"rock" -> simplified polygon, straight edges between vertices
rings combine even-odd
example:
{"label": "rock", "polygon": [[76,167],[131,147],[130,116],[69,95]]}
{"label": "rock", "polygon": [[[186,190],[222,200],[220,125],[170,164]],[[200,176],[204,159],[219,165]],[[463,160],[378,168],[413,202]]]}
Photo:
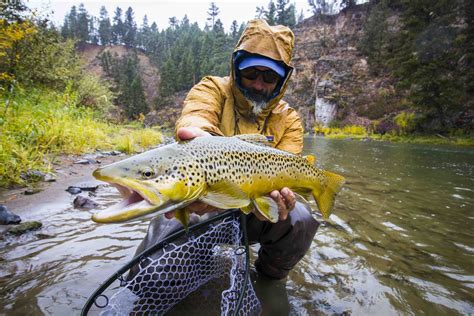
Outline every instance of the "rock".
{"label": "rock", "polygon": [[38,170],[32,169],[31,169],[24,172],[22,172],[20,176],[23,180],[28,181],[41,181],[52,182],[56,181],[55,175],[51,173],[46,173]]}
{"label": "rock", "polygon": [[81,188],[73,186],[69,186],[65,191],[69,192],[69,193],[74,195],[76,194],[80,194],[82,192]]}
{"label": "rock", "polygon": [[40,239],[46,239],[55,237],[56,236],[47,234],[39,233],[38,233],[37,235],[36,233],[36,237]]}
{"label": "rock", "polygon": [[23,193],[26,195],[31,195],[41,192],[42,190],[38,188],[29,188]]}
{"label": "rock", "polygon": [[92,209],[97,207],[98,205],[96,202],[89,198],[84,196],[79,195],[79,196],[76,197],[73,202],[74,208]]}
{"label": "rock", "polygon": [[102,155],[109,156],[118,156],[123,154],[122,152],[114,150],[115,151],[108,151],[102,152],[101,151]]}
{"label": "rock", "polygon": [[78,187],[83,191],[95,192],[99,186],[97,185],[90,186],[86,185],[82,185]]}
{"label": "rock", "polygon": [[4,205],[0,205],[0,224],[3,225],[18,224],[22,221],[21,220],[20,216],[17,215],[8,210]]}
{"label": "rock", "polygon": [[32,180],[34,181],[38,181],[44,178],[45,175],[46,174],[38,170],[32,169],[30,169],[25,172],[21,172],[20,176],[23,180],[28,181]]}
{"label": "rock", "polygon": [[99,185],[92,185],[94,186],[88,185],[81,185],[79,186],[69,186],[65,191],[69,192],[71,194],[78,194],[82,192],[83,191],[95,192],[97,190],[98,186]]}
{"label": "rock", "polygon": [[78,160],[77,160],[73,163],[76,164],[92,164],[96,162],[94,160],[84,159],[80,159]]}
{"label": "rock", "polygon": [[6,233],[17,236],[21,235],[29,231],[36,230],[42,227],[42,222],[32,221],[30,222],[25,222],[9,229]]}
{"label": "rock", "polygon": [[50,173],[46,173],[44,177],[43,176],[43,181],[48,182],[55,182],[56,180],[56,178],[54,174]]}

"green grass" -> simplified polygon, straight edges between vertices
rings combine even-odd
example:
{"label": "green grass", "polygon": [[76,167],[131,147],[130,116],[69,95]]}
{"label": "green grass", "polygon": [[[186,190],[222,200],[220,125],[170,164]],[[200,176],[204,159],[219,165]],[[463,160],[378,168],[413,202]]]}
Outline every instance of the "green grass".
{"label": "green grass", "polygon": [[8,99],[5,95],[1,95],[0,108],[0,186],[25,185],[25,181],[20,177],[21,173],[31,169],[41,170],[47,172],[51,171],[51,162],[58,154],[81,154],[94,151],[98,149],[107,150],[115,149],[130,153],[142,150],[162,142],[162,135],[160,131],[155,129],[145,129],[134,126],[128,127],[110,124],[100,119],[96,113],[89,108],[78,106],[73,94],[67,93],[62,94],[50,90],[36,89],[25,91],[17,89],[14,96]]}

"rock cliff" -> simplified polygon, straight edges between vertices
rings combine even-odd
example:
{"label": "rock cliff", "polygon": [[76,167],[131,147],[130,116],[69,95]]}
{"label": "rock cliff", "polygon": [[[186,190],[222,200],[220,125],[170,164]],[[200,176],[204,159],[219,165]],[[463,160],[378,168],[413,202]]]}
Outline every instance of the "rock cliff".
{"label": "rock cliff", "polygon": [[[353,8],[341,11],[339,14],[330,16],[313,16],[300,23],[294,31],[296,39],[293,63],[295,67],[295,72],[285,98],[303,117],[306,130],[311,130],[315,123],[326,125],[335,120],[344,124],[368,125],[372,119],[377,119],[382,117],[393,110],[393,98],[386,98],[395,91],[391,79],[383,76],[376,76],[370,73],[366,57],[357,49],[358,43],[362,37],[364,31],[363,27],[368,14],[368,5],[359,5]],[[397,16],[390,18],[396,23]]]}

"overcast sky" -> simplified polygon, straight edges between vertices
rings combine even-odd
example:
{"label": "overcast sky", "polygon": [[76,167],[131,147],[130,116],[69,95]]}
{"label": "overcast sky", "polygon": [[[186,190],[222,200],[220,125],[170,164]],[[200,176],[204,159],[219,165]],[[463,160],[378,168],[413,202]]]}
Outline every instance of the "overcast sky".
{"label": "overcast sky", "polygon": [[[197,22],[202,29],[205,25],[208,11],[211,1],[195,0],[197,1],[183,0],[160,0],[156,1],[148,0],[127,1],[121,0],[87,0],[79,1],[47,0],[25,0],[28,7],[37,9],[44,14],[49,12],[51,18],[57,26],[62,24],[65,16],[69,12],[72,5],[78,5],[83,2],[88,13],[98,18],[100,7],[105,6],[111,19],[117,6],[121,8],[125,12],[131,6],[135,14],[135,20],[139,26],[142,24],[143,17],[146,13],[150,25],[155,21],[160,29],[168,27],[168,19],[174,16],[181,20],[186,13],[191,22]],[[226,31],[229,31],[232,21],[236,20],[240,23],[245,22],[255,17],[257,6],[264,6],[266,9],[270,0],[218,0],[214,2],[219,9],[219,17],[224,25]],[[311,16],[310,8],[307,0],[294,0],[289,3],[295,3],[298,16],[302,10],[305,17]]]}

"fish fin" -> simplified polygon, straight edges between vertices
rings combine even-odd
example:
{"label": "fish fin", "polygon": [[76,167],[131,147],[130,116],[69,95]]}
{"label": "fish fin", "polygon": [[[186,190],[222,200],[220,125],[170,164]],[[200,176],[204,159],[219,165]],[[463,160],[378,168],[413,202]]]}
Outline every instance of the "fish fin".
{"label": "fish fin", "polygon": [[258,197],[253,200],[253,202],[255,206],[259,212],[261,214],[271,222],[274,223],[278,222],[279,218],[279,214],[278,207],[277,203],[270,197],[268,196],[261,196],[263,197]]}
{"label": "fish fin", "polygon": [[272,147],[271,143],[267,138],[266,136],[259,134],[243,134],[239,135],[233,136],[243,141],[257,145],[264,146],[268,146]]}
{"label": "fish fin", "polygon": [[295,196],[296,201],[298,201],[304,204],[309,204],[308,200],[303,196],[293,191],[293,192]]}
{"label": "fish fin", "polygon": [[251,213],[253,209],[253,205],[251,202],[249,205],[242,207],[241,206],[241,211],[245,214],[247,215]]}
{"label": "fish fin", "polygon": [[316,161],[316,157],[313,155],[307,155],[302,157],[311,165],[315,165]]}
{"label": "fish fin", "polygon": [[175,218],[182,224],[186,232],[188,232],[189,226],[189,221],[190,215],[188,209],[187,211],[187,207],[185,207],[177,210],[176,210],[175,214]]}
{"label": "fish fin", "polygon": [[322,214],[325,219],[328,219],[331,213],[334,203],[335,197],[342,187],[345,182],[345,178],[341,176],[328,171],[324,171],[324,174],[327,178],[327,182],[326,186],[313,190],[313,196],[317,203],[318,207]]}
{"label": "fish fin", "polygon": [[207,188],[207,193],[199,198],[199,200],[215,207],[223,209],[239,208],[244,207],[250,204],[250,200],[247,194],[236,184],[232,182],[228,181],[221,181]]}

